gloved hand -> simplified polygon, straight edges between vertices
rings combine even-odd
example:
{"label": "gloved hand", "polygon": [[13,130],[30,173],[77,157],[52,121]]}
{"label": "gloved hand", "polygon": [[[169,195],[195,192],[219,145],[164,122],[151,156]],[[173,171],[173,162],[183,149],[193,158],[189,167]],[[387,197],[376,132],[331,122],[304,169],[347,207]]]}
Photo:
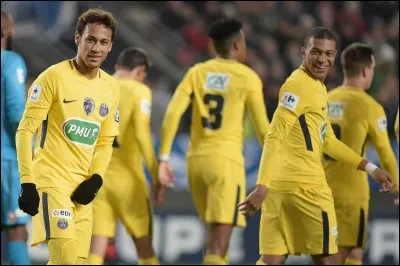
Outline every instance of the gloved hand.
{"label": "gloved hand", "polygon": [[38,212],[38,210],[40,199],[39,195],[36,189],[36,185],[33,183],[22,183],[21,186],[21,190],[18,201],[19,209],[32,216],[35,216]]}
{"label": "gloved hand", "polygon": [[98,191],[101,187],[103,183],[101,176],[97,174],[93,174],[92,177],[82,182],[76,189],[71,196],[71,200],[76,202],[80,204],[86,205],[93,201]]}

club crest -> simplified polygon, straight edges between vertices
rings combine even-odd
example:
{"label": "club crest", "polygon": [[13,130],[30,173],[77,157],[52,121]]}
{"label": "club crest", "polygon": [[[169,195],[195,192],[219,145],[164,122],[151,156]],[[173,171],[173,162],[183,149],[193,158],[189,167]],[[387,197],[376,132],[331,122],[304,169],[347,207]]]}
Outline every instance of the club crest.
{"label": "club crest", "polygon": [[108,105],[104,103],[103,102],[100,106],[99,112],[100,114],[100,116],[104,117],[108,114],[109,110]]}
{"label": "club crest", "polygon": [[63,219],[61,219],[57,222],[57,226],[61,229],[64,230],[68,228],[68,224],[67,220]]}
{"label": "club crest", "polygon": [[95,103],[92,98],[86,97],[84,100],[84,110],[87,116],[91,115],[93,112],[95,108]]}

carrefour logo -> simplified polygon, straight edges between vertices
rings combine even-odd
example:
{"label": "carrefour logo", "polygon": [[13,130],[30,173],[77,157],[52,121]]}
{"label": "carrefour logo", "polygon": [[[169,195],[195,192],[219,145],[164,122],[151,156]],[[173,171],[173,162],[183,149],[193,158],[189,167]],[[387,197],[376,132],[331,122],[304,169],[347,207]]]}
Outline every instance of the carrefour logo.
{"label": "carrefour logo", "polygon": [[63,127],[63,132],[64,136],[68,138],[71,142],[82,145],[87,146],[92,146],[96,142],[100,129],[100,124],[92,121],[89,121],[78,118],[70,118],[64,122]]}

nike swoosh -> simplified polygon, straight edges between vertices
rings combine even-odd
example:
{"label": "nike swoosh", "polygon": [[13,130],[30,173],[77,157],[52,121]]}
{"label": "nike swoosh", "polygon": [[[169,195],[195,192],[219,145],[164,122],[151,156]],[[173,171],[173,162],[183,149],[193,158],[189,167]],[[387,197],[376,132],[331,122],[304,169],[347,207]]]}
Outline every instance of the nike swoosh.
{"label": "nike swoosh", "polygon": [[68,101],[65,99],[64,98],[63,103],[69,103],[77,101],[78,100],[72,100]]}
{"label": "nike swoosh", "polygon": [[327,107],[322,107],[322,110],[325,110],[326,108]]}

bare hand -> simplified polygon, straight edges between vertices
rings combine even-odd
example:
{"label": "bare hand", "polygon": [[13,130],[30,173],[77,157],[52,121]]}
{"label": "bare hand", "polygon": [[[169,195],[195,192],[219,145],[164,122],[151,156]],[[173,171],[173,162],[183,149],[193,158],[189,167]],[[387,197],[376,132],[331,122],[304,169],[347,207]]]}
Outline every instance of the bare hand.
{"label": "bare hand", "polygon": [[382,192],[386,192],[385,193],[392,191],[394,187],[394,182],[393,178],[390,174],[379,168],[376,168],[372,173],[373,180],[382,185],[382,188],[378,191]]}
{"label": "bare hand", "polygon": [[250,217],[254,215],[261,207],[264,200],[267,194],[268,190],[269,189],[265,186],[261,185],[257,185],[257,186],[248,196],[245,201],[242,202],[238,204],[238,210],[244,215]]}
{"label": "bare hand", "polygon": [[170,162],[162,161],[159,164],[158,175],[158,179],[161,183],[161,184],[171,188],[172,187],[174,186],[175,178],[175,176],[172,168],[169,163]]}
{"label": "bare hand", "polygon": [[158,207],[164,202],[165,198],[165,187],[161,184],[154,184],[153,187],[154,207]]}

